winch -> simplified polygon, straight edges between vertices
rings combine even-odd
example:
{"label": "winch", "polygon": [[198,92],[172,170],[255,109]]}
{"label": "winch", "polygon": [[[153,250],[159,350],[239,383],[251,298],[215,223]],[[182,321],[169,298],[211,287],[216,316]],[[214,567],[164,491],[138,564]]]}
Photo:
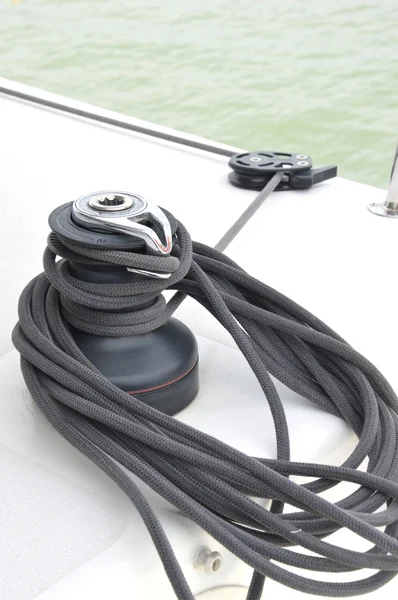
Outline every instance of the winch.
{"label": "winch", "polygon": [[[97,306],[93,306],[93,298],[79,296],[78,303],[61,295],[64,317],[69,324],[73,339],[86,357],[112,383],[146,403],[168,414],[179,412],[194,399],[198,391],[198,353],[196,339],[188,327],[172,316],[157,328],[157,318],[162,316],[165,306],[161,291],[169,282],[171,275],[169,267],[174,235],[177,227],[176,219],[167,211],[137,195],[118,191],[104,191],[83,196],[54,210],[49,217],[51,232],[47,245],[57,255],[68,261],[67,275],[83,291],[98,298]],[[132,257],[138,266],[141,260],[156,262],[156,269],[147,269],[127,264]],[[140,282],[153,280],[152,293],[140,293]],[[112,303],[116,288],[125,300],[122,304]],[[125,334],[130,326],[131,335]]]}

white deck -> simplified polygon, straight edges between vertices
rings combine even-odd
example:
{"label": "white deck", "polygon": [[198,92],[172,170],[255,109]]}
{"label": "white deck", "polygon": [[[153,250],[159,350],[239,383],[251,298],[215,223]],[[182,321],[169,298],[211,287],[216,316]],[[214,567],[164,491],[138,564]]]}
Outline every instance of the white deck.
{"label": "white deck", "polygon": [[[0,374],[0,599],[23,600],[39,596],[40,600],[160,598],[170,600],[174,597],[145,528],[127,499],[101,472],[57,435],[33,406],[20,375],[18,354],[11,348],[10,333],[17,316],[16,305],[23,286],[41,270],[41,258],[48,232],[47,219],[50,210],[87,192],[113,188],[135,192],[168,209],[189,228],[193,238],[213,245],[251,202],[255,193],[236,189],[227,182],[227,158],[66,115],[0,94],[1,287]],[[397,279],[388,258],[397,254],[398,221],[376,217],[366,210],[367,202],[384,200],[384,191],[338,178],[305,192],[274,193],[226,251],[251,273],[295,299],[323,319],[377,365],[398,390],[397,352],[398,324],[391,308],[397,300]],[[273,429],[267,405],[247,365],[229,338],[204,310],[188,300],[178,314],[200,337],[201,394],[179,418],[224,440],[249,453],[274,457]],[[247,586],[251,571],[154,494],[148,490],[195,594],[222,586]],[[293,459],[342,463],[355,441],[345,425],[281,386],[292,436]],[[209,576],[193,569],[193,558],[198,547],[204,543],[223,553],[224,561],[219,573]],[[264,597],[299,598],[299,594],[268,580]],[[395,582],[371,595],[375,598],[395,598],[398,586]],[[244,597],[243,589],[227,592],[228,600]],[[222,600],[221,590],[208,596],[208,600]]]}

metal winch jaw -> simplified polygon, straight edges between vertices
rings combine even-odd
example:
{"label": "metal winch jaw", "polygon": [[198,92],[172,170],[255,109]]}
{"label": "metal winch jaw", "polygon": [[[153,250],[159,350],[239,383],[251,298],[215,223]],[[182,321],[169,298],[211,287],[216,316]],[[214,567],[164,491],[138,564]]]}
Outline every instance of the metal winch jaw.
{"label": "metal winch jaw", "polygon": [[[100,191],[80,197],[74,202],[72,210],[75,220],[85,225],[114,231],[140,238],[145,242],[149,254],[160,256],[168,256],[172,249],[172,232],[170,223],[165,214],[157,205],[148,202],[139,195],[118,191]],[[164,273],[148,271],[127,267],[128,271],[137,273],[151,277],[165,279],[170,277],[170,273]]]}

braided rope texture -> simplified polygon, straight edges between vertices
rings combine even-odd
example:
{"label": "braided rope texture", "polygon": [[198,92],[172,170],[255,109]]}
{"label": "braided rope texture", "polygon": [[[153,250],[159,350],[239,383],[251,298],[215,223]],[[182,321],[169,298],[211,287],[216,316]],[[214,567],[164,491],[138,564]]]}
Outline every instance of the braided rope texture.
{"label": "braided rope texture", "polygon": [[[178,599],[193,600],[193,596],[159,520],[146,499],[125,469],[138,477],[254,570],[247,600],[260,600],[266,576],[296,590],[320,596],[348,597],[374,591],[392,579],[398,571],[398,425],[397,396],[380,372],[325,324],[291,300],[246,273],[229,258],[204,244],[192,242],[186,228],[179,222],[176,241],[171,256],[165,258],[117,251],[84,249],[62,238],[59,244],[91,260],[109,264],[172,273],[168,280],[149,279],[125,284],[96,284],[81,281],[72,276],[67,259],[58,259],[48,247],[44,254],[44,272],[28,283],[19,300],[19,321],[13,331],[13,343],[20,353],[23,376],[34,401],[58,432],[105,472],[125,492],[143,519]],[[69,324],[92,334],[122,336],[142,334],[154,330],[168,320],[187,294],[204,306],[228,330],[256,376],[271,410],[277,444],[276,459],[253,458],[218,440],[156,410],[112,385],[85,357],[72,339]],[[343,419],[357,435],[357,446],[341,466],[292,462],[289,447],[289,433],[283,405],[270,375],[324,410]],[[332,533],[345,527],[372,544],[365,553],[340,547],[324,540]],[[355,491],[334,504],[320,494],[344,482],[356,483]],[[309,575],[314,571],[328,574],[353,572],[353,581],[318,580]],[[166,288],[178,291],[167,304],[160,293]],[[270,510],[251,498],[272,499]],[[289,476],[312,478],[310,482],[299,484]],[[146,302],[146,309],[129,311],[125,310]],[[285,503],[295,508],[294,512],[283,513]],[[371,569],[375,572],[366,578],[360,569]],[[366,470],[357,469],[365,463]]]}

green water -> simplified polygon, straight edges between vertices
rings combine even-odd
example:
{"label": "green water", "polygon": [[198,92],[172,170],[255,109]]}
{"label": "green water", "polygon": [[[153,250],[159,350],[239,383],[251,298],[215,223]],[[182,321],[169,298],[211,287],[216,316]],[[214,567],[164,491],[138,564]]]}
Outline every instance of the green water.
{"label": "green water", "polygon": [[112,0],[18,0],[0,0],[0,72],[2,76],[199,135],[246,148],[304,152],[312,155],[317,164],[338,163],[342,175],[367,183],[383,186],[387,184],[397,136],[398,98],[397,58],[398,50],[398,0],[359,1],[353,0],[236,0]]}

